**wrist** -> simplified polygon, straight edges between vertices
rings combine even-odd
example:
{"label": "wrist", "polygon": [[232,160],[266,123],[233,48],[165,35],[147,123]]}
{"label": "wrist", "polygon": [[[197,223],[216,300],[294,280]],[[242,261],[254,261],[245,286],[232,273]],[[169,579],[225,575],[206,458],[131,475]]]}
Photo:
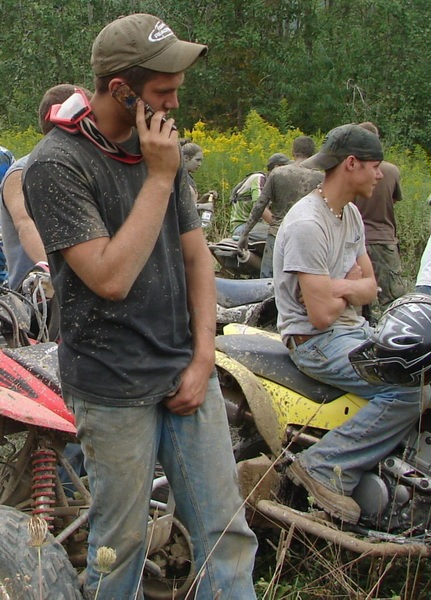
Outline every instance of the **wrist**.
{"label": "wrist", "polygon": [[47,261],[38,261],[35,265],[35,266],[48,273],[50,272],[49,265]]}

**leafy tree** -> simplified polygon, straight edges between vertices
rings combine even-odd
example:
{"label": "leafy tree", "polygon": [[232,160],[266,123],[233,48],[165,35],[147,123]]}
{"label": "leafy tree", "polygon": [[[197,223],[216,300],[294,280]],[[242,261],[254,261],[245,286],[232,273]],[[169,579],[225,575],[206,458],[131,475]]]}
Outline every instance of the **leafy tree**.
{"label": "leafy tree", "polygon": [[68,3],[44,0],[0,0],[2,18],[0,54],[3,84],[0,89],[0,126],[26,128],[37,123],[37,108],[43,92],[51,85],[67,82],[81,84],[91,88],[93,79],[89,60],[93,39],[103,26],[120,15],[141,11],[157,14],[168,22],[180,37],[209,44],[209,54],[188,72],[177,117],[180,127],[190,129],[200,119],[223,130],[244,125],[246,115],[253,109],[284,131],[297,127],[309,134],[327,131],[342,122],[368,120],[376,122],[388,141],[430,147],[431,125],[428,116],[431,111],[431,80],[429,76],[431,61],[429,0],[249,0],[147,0],[91,0]]}

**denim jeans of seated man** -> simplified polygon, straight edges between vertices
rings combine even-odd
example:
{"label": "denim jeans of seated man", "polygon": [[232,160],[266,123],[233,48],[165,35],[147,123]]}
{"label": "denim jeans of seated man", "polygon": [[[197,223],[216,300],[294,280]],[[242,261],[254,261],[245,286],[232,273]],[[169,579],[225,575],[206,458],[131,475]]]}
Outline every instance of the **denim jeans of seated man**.
{"label": "denim jeans of seated man", "polygon": [[415,286],[415,293],[425,294],[427,295],[431,295],[431,286],[429,285],[417,285],[419,286]]}
{"label": "denim jeans of seated man", "polygon": [[318,335],[299,345],[291,353],[291,358],[300,370],[313,378],[370,400],[362,409],[340,426],[329,431],[321,440],[299,455],[301,464],[311,476],[335,492],[351,495],[363,472],[372,468],[399,444],[419,417],[423,406],[427,405],[430,387],[426,385],[423,391],[418,388],[399,387],[391,385],[371,385],[356,374],[348,358],[349,352],[359,345],[371,335],[371,329],[367,323],[361,328],[335,327],[329,332]]}

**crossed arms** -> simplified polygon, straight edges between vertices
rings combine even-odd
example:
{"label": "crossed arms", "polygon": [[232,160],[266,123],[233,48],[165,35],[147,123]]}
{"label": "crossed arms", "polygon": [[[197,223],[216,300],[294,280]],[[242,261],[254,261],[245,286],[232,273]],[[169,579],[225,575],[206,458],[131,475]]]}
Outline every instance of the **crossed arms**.
{"label": "crossed arms", "polygon": [[343,312],[348,304],[359,306],[370,303],[377,295],[377,286],[371,262],[367,254],[363,254],[357,261],[344,279],[332,279],[328,276],[298,273],[298,279],[302,297],[302,301],[306,307],[309,319],[312,325],[318,329],[324,330],[332,325]]}

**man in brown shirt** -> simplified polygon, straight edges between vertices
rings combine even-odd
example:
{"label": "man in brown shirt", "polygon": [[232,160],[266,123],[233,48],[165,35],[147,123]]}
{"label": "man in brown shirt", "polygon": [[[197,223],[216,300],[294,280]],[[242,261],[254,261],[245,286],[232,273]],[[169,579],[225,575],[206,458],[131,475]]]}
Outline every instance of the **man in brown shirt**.
{"label": "man in brown shirt", "polygon": [[[358,198],[354,201],[362,216],[365,228],[367,252],[371,259],[374,271],[379,288],[377,305],[367,305],[363,307],[363,315],[373,324],[379,317],[382,311],[394,300],[404,294],[406,290],[401,273],[401,263],[398,240],[396,234],[396,223],[394,209],[395,203],[402,200],[402,193],[400,185],[400,173],[398,168],[390,162],[382,161],[380,168],[384,176],[376,185],[371,198]],[[378,128],[372,123],[365,122],[359,125],[379,136]]]}

